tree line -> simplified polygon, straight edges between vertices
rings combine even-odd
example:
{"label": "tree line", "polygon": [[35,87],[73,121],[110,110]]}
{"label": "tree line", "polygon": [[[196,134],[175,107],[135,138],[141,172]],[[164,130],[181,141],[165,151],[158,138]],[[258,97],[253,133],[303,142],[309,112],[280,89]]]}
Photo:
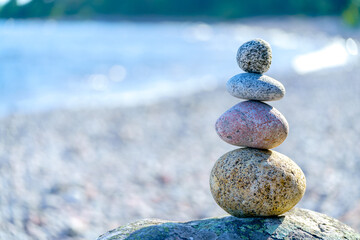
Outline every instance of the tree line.
{"label": "tree line", "polygon": [[309,16],[334,15],[343,17],[346,22],[355,25],[359,23],[359,18],[360,0],[285,0],[196,0],[183,0],[179,1],[157,0],[49,0],[33,0],[26,4],[22,5],[18,4],[17,0],[10,0],[0,8],[0,18],[58,18],[69,17],[82,18],[131,17],[177,17],[186,18],[191,17],[223,19],[231,19],[256,16],[302,15]]}

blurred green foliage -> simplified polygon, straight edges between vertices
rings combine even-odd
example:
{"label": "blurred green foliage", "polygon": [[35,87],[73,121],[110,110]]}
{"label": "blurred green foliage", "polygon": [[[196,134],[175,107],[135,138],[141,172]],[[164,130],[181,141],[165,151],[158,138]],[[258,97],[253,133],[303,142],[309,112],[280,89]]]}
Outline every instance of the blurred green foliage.
{"label": "blurred green foliage", "polygon": [[177,17],[203,17],[225,19],[229,19],[256,16],[295,15],[320,16],[318,15],[334,15],[343,16],[344,20],[353,26],[359,24],[359,12],[360,0],[273,0],[183,0],[179,1],[157,0],[72,0],[33,0],[28,3],[23,5],[17,4],[17,0],[11,0],[0,8],[0,18],[40,18],[45,17],[56,18],[69,16],[82,18],[105,17],[125,17],[132,16],[141,17],[154,16]]}
{"label": "blurred green foliage", "polygon": [[350,0],[347,7],[343,12],[342,14],[344,21],[353,26],[359,26],[360,22],[360,0]]}

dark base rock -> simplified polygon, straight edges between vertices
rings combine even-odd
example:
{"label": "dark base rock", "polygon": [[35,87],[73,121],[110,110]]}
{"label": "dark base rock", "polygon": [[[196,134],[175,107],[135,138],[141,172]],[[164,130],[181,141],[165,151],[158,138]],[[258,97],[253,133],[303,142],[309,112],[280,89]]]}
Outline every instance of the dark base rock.
{"label": "dark base rock", "polygon": [[149,240],[165,240],[175,239],[210,240],[255,239],[259,240],[264,239],[330,239],[336,240],[341,239],[360,239],[360,234],[356,232],[348,226],[335,219],[319,213],[308,210],[295,208],[284,214],[278,217],[264,218],[238,218],[231,216],[227,216],[219,218],[212,218],[182,223],[183,222],[175,222],[153,219],[141,220],[118,228],[110,231],[99,237],[98,240],[120,240],[125,239],[130,240],[134,239]]}

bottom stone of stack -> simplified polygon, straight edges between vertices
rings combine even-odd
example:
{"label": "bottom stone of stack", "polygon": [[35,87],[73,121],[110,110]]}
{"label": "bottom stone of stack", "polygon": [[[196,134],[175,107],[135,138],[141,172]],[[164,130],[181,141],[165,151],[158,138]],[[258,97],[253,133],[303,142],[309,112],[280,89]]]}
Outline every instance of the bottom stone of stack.
{"label": "bottom stone of stack", "polygon": [[218,205],[230,214],[236,217],[252,217],[256,216],[261,217],[281,215],[295,206],[300,200],[305,193],[306,181],[304,174],[298,165],[286,156],[275,151],[250,148],[239,148],[225,154],[218,159],[213,168],[210,177],[210,184],[211,192]]}

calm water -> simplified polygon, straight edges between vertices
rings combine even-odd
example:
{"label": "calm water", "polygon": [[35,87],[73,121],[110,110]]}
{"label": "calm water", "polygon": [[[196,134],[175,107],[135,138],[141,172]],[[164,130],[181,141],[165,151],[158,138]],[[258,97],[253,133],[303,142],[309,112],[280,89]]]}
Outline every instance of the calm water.
{"label": "calm water", "polygon": [[357,42],[351,39],[328,37],[324,34],[309,36],[302,34],[289,33],[276,28],[266,29],[238,24],[225,24],[183,23],[165,22],[161,23],[105,22],[66,22],[44,21],[1,21],[0,26],[0,116],[18,112],[28,112],[50,110],[56,108],[72,108],[109,105],[123,105],[136,104],[168,96],[181,95],[191,92],[214,88],[242,70],[236,66],[235,55],[240,44],[252,38],[265,38],[273,47],[273,64],[268,74],[281,73],[292,71],[302,74],[327,68],[348,65],[357,58]]}

